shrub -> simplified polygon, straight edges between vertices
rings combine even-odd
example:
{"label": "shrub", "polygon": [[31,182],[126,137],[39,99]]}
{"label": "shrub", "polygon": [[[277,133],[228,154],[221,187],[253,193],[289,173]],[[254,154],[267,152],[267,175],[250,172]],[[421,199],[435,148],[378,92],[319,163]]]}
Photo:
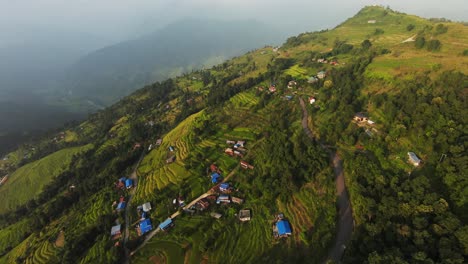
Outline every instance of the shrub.
{"label": "shrub", "polygon": [[412,24],[410,24],[406,27],[407,31],[411,31],[416,27]]}
{"label": "shrub", "polygon": [[415,47],[419,49],[420,49],[424,47],[426,42],[424,37],[420,36],[418,36],[415,41]]}
{"label": "shrub", "polygon": [[428,42],[426,46],[427,46],[427,50],[430,51],[436,51],[440,50],[441,44],[440,40],[434,39]]}
{"label": "shrub", "polygon": [[438,24],[435,29],[435,34],[437,35],[445,33],[448,31],[448,27],[443,25],[444,24]]}
{"label": "shrub", "polygon": [[384,30],[383,30],[379,28],[377,28],[376,30],[375,28],[374,35],[380,35],[384,33]]}

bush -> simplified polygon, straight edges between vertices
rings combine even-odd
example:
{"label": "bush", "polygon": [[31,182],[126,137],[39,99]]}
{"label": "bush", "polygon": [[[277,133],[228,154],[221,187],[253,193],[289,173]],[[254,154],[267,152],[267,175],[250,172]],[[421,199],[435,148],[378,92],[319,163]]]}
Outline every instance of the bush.
{"label": "bush", "polygon": [[365,50],[368,50],[372,45],[372,43],[367,39],[365,40],[361,43],[361,47]]}
{"label": "bush", "polygon": [[411,31],[416,27],[412,24],[410,24],[406,27],[407,31]]}
{"label": "bush", "polygon": [[439,51],[441,47],[441,42],[439,40],[435,39],[431,40],[427,43],[427,50],[430,51]]}
{"label": "bush", "polygon": [[443,34],[447,32],[448,31],[448,27],[443,25],[444,24],[439,24],[436,26],[435,33],[436,35]]}
{"label": "bush", "polygon": [[377,28],[376,30],[375,28],[374,35],[379,35],[384,34],[384,30],[383,30],[379,28]]}
{"label": "bush", "polygon": [[424,37],[420,36],[418,36],[415,41],[415,47],[419,49],[420,49],[424,47],[426,42]]}

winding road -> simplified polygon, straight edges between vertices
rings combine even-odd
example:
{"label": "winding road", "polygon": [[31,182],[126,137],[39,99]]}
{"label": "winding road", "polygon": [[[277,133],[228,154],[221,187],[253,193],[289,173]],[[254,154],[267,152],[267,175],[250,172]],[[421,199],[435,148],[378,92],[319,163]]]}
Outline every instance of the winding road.
{"label": "winding road", "polygon": [[318,142],[323,149],[328,152],[332,164],[334,169],[335,177],[336,191],[338,198],[337,204],[338,208],[338,217],[339,215],[337,233],[333,245],[329,250],[327,258],[324,262],[332,261],[339,263],[346,248],[346,244],[350,241],[353,229],[353,219],[351,205],[346,187],[341,159],[337,153],[331,150],[322,142],[316,139],[313,134],[308,125],[308,113],[303,99],[299,97],[299,101],[303,112],[302,125],[305,132],[311,140]]}
{"label": "winding road", "polygon": [[128,241],[129,237],[129,210],[131,203],[133,195],[136,191],[137,185],[138,187],[137,176],[137,169],[144,156],[145,152],[144,148],[142,152],[142,153],[132,172],[129,177],[129,178],[133,180],[133,184],[134,188],[133,188],[129,191],[128,200],[125,209],[125,233],[123,246],[125,250],[125,259],[124,263],[128,264],[129,263],[129,259],[130,253],[126,245]]}

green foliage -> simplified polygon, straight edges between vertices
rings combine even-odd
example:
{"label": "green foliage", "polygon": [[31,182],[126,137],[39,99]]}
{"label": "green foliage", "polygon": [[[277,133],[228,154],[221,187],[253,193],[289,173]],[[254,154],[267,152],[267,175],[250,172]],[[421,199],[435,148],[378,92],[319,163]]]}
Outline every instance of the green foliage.
{"label": "green foliage", "polygon": [[361,43],[361,47],[365,50],[368,50],[372,45],[372,43],[367,39],[365,40]]}
{"label": "green foliage", "polygon": [[421,49],[425,46],[426,42],[425,38],[422,36],[417,36],[416,40],[415,41],[415,46],[417,49]]}
{"label": "green foliage", "polygon": [[0,204],[0,213],[4,213],[17,207],[23,205],[41,193],[44,187],[63,171],[67,169],[74,155],[77,155],[94,147],[90,144],[85,146],[69,148],[61,150],[32,163],[26,165],[18,169],[10,175],[8,181],[0,189],[0,199],[3,201]]}
{"label": "green foliage", "polygon": [[380,28],[376,28],[373,34],[375,35],[379,35],[384,34],[384,30]]}
{"label": "green foliage", "polygon": [[415,25],[413,24],[408,24],[407,28],[406,26],[407,31],[412,31],[415,27]]}
{"label": "green foliage", "polygon": [[433,39],[428,42],[427,41],[426,47],[428,51],[433,51],[431,52],[438,51],[439,51],[441,47],[441,43],[440,41],[436,39]]}
{"label": "green foliage", "polygon": [[438,24],[435,29],[435,34],[438,35],[446,33],[448,31],[448,27],[442,24]]}

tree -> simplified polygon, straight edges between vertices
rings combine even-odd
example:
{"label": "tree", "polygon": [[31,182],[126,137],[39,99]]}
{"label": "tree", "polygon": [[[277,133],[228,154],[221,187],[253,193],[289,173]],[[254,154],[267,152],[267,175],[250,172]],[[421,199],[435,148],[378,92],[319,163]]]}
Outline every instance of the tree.
{"label": "tree", "polygon": [[361,47],[365,50],[368,50],[372,45],[372,43],[367,39],[365,40],[361,43]]}
{"label": "tree", "polygon": [[420,36],[418,36],[415,41],[415,47],[419,49],[420,49],[424,47],[426,42],[424,37]]}
{"label": "tree", "polygon": [[331,88],[333,85],[333,81],[331,80],[326,80],[324,83],[324,87],[327,88]]}
{"label": "tree", "polygon": [[434,39],[430,40],[427,44],[426,47],[428,51],[439,51],[441,47],[441,43],[440,41],[436,39]]}
{"label": "tree", "polygon": [[406,29],[408,30],[406,31],[411,31],[416,27],[412,24],[409,24]]}

